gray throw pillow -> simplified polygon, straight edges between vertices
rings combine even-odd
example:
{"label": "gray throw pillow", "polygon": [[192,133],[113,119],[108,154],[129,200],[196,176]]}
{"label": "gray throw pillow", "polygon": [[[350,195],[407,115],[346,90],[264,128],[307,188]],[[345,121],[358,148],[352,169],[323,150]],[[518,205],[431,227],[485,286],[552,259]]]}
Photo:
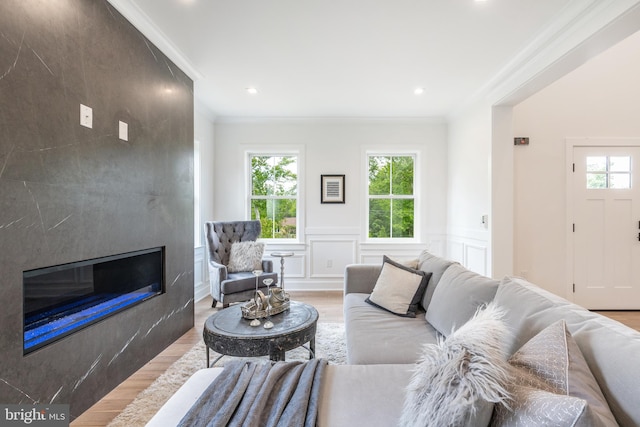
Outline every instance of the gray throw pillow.
{"label": "gray throw pillow", "polygon": [[441,339],[438,343],[425,345],[422,357],[414,370],[407,392],[399,425],[404,427],[445,426],[488,426],[495,403],[507,401],[509,397],[506,387],[508,380],[505,345],[510,332],[502,320],[503,311],[494,304],[489,304],[486,308],[479,310],[473,318],[445,339]]}
{"label": "gray throw pillow", "polygon": [[427,308],[426,319],[434,328],[447,337],[452,331],[467,322],[481,305],[489,303],[493,300],[497,290],[499,282],[471,271],[458,264],[452,264],[444,272],[434,292],[431,302]]}
{"label": "gray throw pillow", "polygon": [[567,328],[564,319],[552,324],[531,339],[509,359],[511,370],[511,380],[508,387],[512,397],[509,409],[503,405],[496,405],[492,422],[493,427],[529,425],[538,426],[617,426],[616,421],[579,348]]}
{"label": "gray throw pillow", "polygon": [[258,270],[262,270],[262,259],[264,252],[265,245],[261,242],[249,241],[237,242],[231,245],[229,261],[227,268],[228,272],[232,273],[239,272],[244,272]]}
{"label": "gray throw pillow", "polygon": [[428,282],[431,273],[415,270],[384,256],[382,269],[371,294],[365,301],[372,305],[376,306],[399,316],[408,317],[415,317],[419,304]]}

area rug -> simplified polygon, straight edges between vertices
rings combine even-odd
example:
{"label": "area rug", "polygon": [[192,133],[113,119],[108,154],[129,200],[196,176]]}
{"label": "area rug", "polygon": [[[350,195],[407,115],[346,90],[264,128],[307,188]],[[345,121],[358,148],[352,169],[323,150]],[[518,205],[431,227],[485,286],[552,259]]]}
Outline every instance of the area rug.
{"label": "area rug", "polygon": [[[203,342],[200,342],[173,364],[147,388],[138,394],[134,401],[129,405],[107,427],[142,427],[152,418],[159,409],[180,387],[195,372],[206,367],[206,350]],[[318,323],[316,335],[316,357],[326,359],[332,364],[346,364],[346,347],[344,327],[343,323]],[[309,351],[301,347],[286,353],[286,361],[307,360],[309,356]],[[224,356],[214,365],[221,368],[228,361],[236,358]],[[213,362],[219,355],[211,350],[210,357]]]}

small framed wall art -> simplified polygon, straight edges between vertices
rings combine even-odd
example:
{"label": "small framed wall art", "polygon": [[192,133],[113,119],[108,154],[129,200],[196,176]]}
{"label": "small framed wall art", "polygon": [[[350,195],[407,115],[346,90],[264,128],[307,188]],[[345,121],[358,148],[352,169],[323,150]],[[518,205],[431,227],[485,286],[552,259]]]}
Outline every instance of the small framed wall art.
{"label": "small framed wall art", "polygon": [[345,175],[321,175],[321,203],[345,203]]}

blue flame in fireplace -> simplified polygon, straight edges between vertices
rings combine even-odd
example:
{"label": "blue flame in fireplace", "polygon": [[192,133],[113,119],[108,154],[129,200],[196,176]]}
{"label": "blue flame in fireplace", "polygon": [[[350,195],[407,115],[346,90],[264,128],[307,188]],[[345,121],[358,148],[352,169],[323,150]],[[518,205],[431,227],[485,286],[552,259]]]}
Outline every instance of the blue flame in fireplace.
{"label": "blue flame in fireplace", "polygon": [[23,351],[25,355],[74,332],[160,294],[164,293],[164,246],[131,252],[23,271]]}
{"label": "blue flame in fireplace", "polygon": [[[24,340],[24,352],[69,334],[74,331],[97,321],[153,296],[158,294],[157,290],[133,292],[123,295],[109,294],[95,295],[37,315],[25,319]],[[148,288],[156,289],[159,285],[155,284]]]}

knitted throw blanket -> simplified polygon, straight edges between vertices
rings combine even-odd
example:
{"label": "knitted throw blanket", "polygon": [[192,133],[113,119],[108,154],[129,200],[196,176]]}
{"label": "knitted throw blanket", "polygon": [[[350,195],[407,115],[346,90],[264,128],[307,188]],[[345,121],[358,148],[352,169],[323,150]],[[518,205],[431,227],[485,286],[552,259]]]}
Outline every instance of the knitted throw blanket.
{"label": "knitted throw blanket", "polygon": [[226,365],[223,371],[207,388],[180,422],[179,426],[184,427],[206,426],[210,427],[227,426],[257,427],[270,426],[311,427],[315,426],[317,416],[319,392],[322,378],[327,362],[322,359],[314,359],[307,362],[278,362],[274,363],[238,361],[234,361]]}

